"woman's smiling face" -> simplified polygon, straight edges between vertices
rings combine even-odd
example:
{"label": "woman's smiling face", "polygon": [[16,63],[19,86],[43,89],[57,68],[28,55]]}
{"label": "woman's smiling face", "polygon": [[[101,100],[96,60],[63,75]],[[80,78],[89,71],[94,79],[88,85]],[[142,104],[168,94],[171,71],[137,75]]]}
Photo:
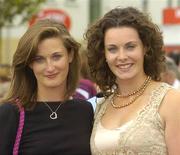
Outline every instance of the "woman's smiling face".
{"label": "woman's smiling face", "polygon": [[58,87],[61,89],[62,87],[65,88],[66,86],[67,77],[69,70],[69,63],[72,61],[73,57],[73,53],[69,54],[63,43],[61,39],[57,37],[53,38],[48,38],[41,41],[38,47],[38,50],[36,55],[33,59],[32,63],[30,64],[30,68],[32,69],[37,80],[37,83],[38,89],[42,89]]}
{"label": "woman's smiling face", "polygon": [[105,46],[105,54],[106,60],[110,69],[114,74],[116,76],[117,80],[123,80],[132,78],[135,76],[144,74],[144,69],[143,65],[144,63],[144,59],[145,49],[137,31],[137,30],[131,27],[122,26],[122,27],[111,28],[106,31],[105,34],[104,42]]}

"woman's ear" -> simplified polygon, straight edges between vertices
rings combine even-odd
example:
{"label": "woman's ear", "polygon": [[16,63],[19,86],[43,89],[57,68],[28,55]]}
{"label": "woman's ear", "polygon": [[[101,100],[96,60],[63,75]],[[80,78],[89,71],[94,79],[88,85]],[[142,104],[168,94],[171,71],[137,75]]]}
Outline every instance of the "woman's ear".
{"label": "woman's ear", "polygon": [[149,54],[147,54],[148,48],[144,46],[143,50],[144,54],[144,56],[147,55]]}
{"label": "woman's ear", "polygon": [[68,55],[69,62],[70,64],[73,60],[74,56],[74,51],[71,51]]}
{"label": "woman's ear", "polygon": [[29,65],[28,65],[31,70],[33,67],[31,62]]}
{"label": "woman's ear", "polygon": [[147,54],[147,47],[145,47],[143,48],[144,56]]}

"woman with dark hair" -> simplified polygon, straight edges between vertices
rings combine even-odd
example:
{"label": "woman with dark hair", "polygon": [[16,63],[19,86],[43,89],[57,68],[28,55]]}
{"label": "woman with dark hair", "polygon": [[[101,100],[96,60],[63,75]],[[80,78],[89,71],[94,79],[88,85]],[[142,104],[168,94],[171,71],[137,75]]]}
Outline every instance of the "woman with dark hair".
{"label": "woman with dark hair", "polygon": [[114,154],[123,155],[127,154],[160,155],[180,155],[180,103],[180,93],[167,84],[160,82],[160,73],[164,70],[165,55],[163,48],[163,41],[162,34],[157,26],[151,20],[148,15],[132,7],[128,7],[126,8],[116,8],[111,10],[88,29],[85,36],[87,41],[88,57],[91,75],[93,79],[105,95],[104,99],[97,103],[94,126],[91,138],[91,150],[93,155],[110,155]]}
{"label": "woman with dark hair", "polygon": [[[51,155],[57,155],[61,154],[66,155],[90,155],[90,144],[89,144],[93,118],[93,109],[90,103],[80,100],[71,99],[78,83],[79,65],[79,44],[71,36],[65,27],[61,24],[47,19],[39,21],[27,30],[20,40],[16,51],[14,55],[12,64],[13,72],[10,89],[0,108],[0,154],[5,155],[17,154],[36,155],[44,154]],[[18,111],[18,106],[20,110],[20,114]]]}

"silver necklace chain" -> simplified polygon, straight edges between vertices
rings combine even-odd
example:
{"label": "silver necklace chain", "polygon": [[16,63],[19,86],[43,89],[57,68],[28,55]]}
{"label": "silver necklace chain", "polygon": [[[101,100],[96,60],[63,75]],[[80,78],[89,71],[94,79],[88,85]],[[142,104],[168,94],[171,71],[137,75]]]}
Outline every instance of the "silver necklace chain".
{"label": "silver necklace chain", "polygon": [[62,103],[59,104],[55,111],[54,112],[50,106],[49,106],[47,102],[43,102],[48,108],[51,112],[50,116],[49,114],[50,119],[52,119],[53,120],[58,118],[57,111],[60,107],[61,107]]}

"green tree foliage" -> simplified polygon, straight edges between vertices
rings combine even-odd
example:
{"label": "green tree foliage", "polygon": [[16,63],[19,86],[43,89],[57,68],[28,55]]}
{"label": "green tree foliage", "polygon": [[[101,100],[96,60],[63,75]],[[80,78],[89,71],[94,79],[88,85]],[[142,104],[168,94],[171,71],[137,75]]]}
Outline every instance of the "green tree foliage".
{"label": "green tree foliage", "polygon": [[2,60],[2,27],[7,26],[12,26],[16,18],[14,17],[20,16],[20,20],[15,24],[20,24],[27,21],[40,10],[39,9],[40,4],[41,4],[47,0],[0,0],[0,64]]}
{"label": "green tree foliage", "polygon": [[47,0],[0,0],[0,28],[7,25],[12,25],[13,21],[17,15],[21,15],[21,23],[28,20],[33,15],[38,11],[40,4],[41,4]]}

